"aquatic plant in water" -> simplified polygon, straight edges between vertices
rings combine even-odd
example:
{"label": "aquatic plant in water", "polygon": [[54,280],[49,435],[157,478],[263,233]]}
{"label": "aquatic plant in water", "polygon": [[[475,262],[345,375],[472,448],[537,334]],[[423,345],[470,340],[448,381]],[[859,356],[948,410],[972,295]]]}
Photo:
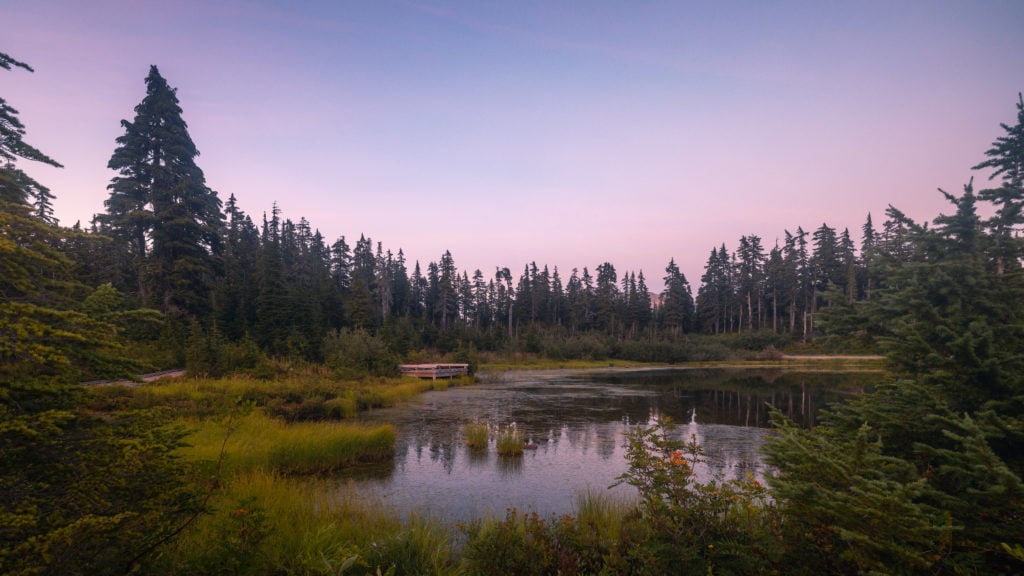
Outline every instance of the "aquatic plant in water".
{"label": "aquatic plant in water", "polygon": [[486,450],[488,446],[489,434],[489,428],[485,422],[475,421],[466,424],[463,431],[466,445],[471,449],[476,450]]}
{"label": "aquatic plant in water", "polygon": [[502,456],[517,456],[522,455],[524,448],[524,438],[522,433],[513,425],[499,428],[496,441],[496,446],[498,454]]}

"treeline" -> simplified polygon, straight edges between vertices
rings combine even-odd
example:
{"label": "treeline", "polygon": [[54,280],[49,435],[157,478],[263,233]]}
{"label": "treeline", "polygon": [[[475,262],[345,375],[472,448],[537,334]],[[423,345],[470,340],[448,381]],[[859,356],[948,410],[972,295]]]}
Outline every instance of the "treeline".
{"label": "treeline", "polygon": [[[121,298],[120,309],[154,309],[169,319],[162,337],[181,352],[198,337],[219,343],[256,345],[266,355],[324,361],[324,338],[342,329],[365,331],[378,338],[398,357],[423,348],[444,354],[471,346],[476,350],[512,349],[558,356],[604,357],[624,354],[647,360],[686,360],[693,354],[677,345],[684,335],[768,331],[781,337],[750,340],[751,346],[815,338],[815,315],[841,298],[848,302],[870,298],[882,280],[878,259],[906,257],[908,240],[905,219],[894,213],[877,234],[868,215],[858,252],[847,229],[840,233],[825,224],[810,234],[799,228],[767,252],[759,236],[744,236],[731,254],[724,245],[711,251],[696,298],[687,279],[672,259],[664,269],[662,294],[651,294],[643,271],[621,273],[608,261],[593,270],[573,268],[566,279],[559,269],[531,262],[518,273],[501,266],[491,272],[459,270],[450,251],[423,266],[369,238],[328,240],[305,219],[284,219],[276,204],[259,219],[242,212],[233,193],[224,204],[206,184],[175,93],[154,66],[146,79],[147,93],[125,128],[108,165],[115,172],[104,211],[95,217],[86,233],[75,234],[60,247],[76,264],[75,276],[88,285],[112,287]],[[51,195],[38,192],[35,212],[52,223]]]}
{"label": "treeline", "polygon": [[600,335],[575,349],[562,348],[567,355],[608,355],[608,342],[639,338],[678,337],[699,329],[691,288],[673,260],[668,263],[663,279],[667,291],[655,298],[642,271],[619,274],[611,263],[602,263],[594,271],[574,269],[566,279],[557,268],[529,263],[518,276],[503,266],[492,273],[459,271],[450,251],[424,266],[406,261],[402,248],[395,252],[363,235],[353,243],[344,236],[329,241],[304,218],[284,219],[276,204],[259,219],[242,212],[233,193],[223,205],[195,162],[198,151],[187,130],[175,92],[153,66],[146,80],[147,92],[121,137],[108,165],[117,172],[110,185],[104,212],[95,216],[88,229],[61,247],[77,264],[76,275],[91,286],[108,285],[123,297],[121,307],[159,310],[168,320],[163,336],[183,350],[198,336],[228,343],[253,343],[267,355],[323,361],[325,337],[342,329],[364,331],[382,339],[397,356],[422,349],[446,353],[472,346],[475,350],[498,350],[512,343],[527,351],[540,351],[540,342]]}
{"label": "treeline", "polygon": [[[104,208],[84,231],[78,225],[50,246],[72,262],[73,280],[96,289],[91,302],[104,314],[117,314],[130,341],[154,341],[153,349],[173,354],[154,363],[189,364],[206,372],[227,371],[260,355],[325,362],[339,334],[363,333],[396,358],[498,350],[537,353],[560,358],[624,358],[667,362],[724,357],[729,352],[717,344],[695,343],[690,334],[732,335],[731,345],[753,350],[839,335],[841,347],[874,350],[887,328],[850,314],[901,284],[900,273],[917,260],[928,241],[919,233],[926,229],[891,206],[880,229],[868,214],[858,238],[824,224],[810,232],[798,227],[769,249],[757,235],[742,236],[731,253],[724,244],[711,250],[696,293],[673,259],[661,275],[664,292],[652,294],[643,271],[619,273],[609,261],[594,268],[574,268],[568,273],[532,261],[517,272],[503,266],[487,272],[459,270],[450,251],[423,266],[371,239],[325,238],[308,220],[283,218],[277,205],[256,219],[241,210],[233,193],[224,204],[206,182],[175,93],[154,65],[146,79],[147,92],[119,139],[108,165],[115,173]],[[987,224],[994,239],[986,256],[1004,271],[1016,265],[1011,245],[1015,204],[988,191],[980,199],[991,201],[1004,220]],[[27,208],[39,223],[55,228],[49,191],[12,167],[22,181]],[[164,320],[159,330],[152,325],[160,314]]]}

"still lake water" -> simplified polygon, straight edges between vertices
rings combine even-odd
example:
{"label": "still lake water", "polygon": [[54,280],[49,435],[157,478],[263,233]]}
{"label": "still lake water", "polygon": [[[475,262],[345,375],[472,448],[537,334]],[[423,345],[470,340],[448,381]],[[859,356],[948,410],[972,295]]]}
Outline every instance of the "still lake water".
{"label": "still lake water", "polygon": [[[403,513],[417,511],[452,521],[463,521],[486,515],[502,516],[508,507],[543,515],[573,513],[577,496],[591,490],[629,499],[635,493],[630,486],[609,487],[626,469],[624,435],[633,426],[651,424],[659,416],[669,416],[678,425],[677,434],[687,440],[693,435],[706,451],[706,463],[696,468],[701,479],[742,477],[748,473],[763,479],[766,467],[759,452],[770,424],[767,403],[776,406],[796,422],[810,426],[822,408],[862,392],[883,377],[876,373],[796,372],[753,369],[621,369],[520,371],[482,374],[477,385],[430,392],[398,407],[374,411],[363,419],[393,424],[397,431],[394,460],[343,479],[347,486]],[[462,428],[470,421],[484,421],[493,427],[514,425],[537,447],[517,457],[498,456],[493,441],[486,452],[466,448]]]}

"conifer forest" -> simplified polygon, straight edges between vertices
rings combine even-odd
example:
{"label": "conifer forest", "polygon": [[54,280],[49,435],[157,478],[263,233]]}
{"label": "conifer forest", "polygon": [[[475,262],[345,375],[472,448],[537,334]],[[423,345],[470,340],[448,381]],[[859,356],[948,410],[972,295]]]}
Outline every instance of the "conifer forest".
{"label": "conifer forest", "polygon": [[[957,190],[940,190],[947,209],[927,221],[914,221],[896,206],[865,216],[859,230],[796,221],[771,242],[752,234],[711,244],[701,277],[688,279],[673,259],[660,271],[633,270],[626,261],[562,270],[537,260],[465,271],[448,250],[430,262],[408,261],[402,247],[358,234],[325,238],[311,218],[286,219],[287,199],[249,215],[238,206],[246,191],[209,188],[174,85],[152,65],[110,154],[108,195],[92,220],[65,227],[54,216],[55,194],[32,176],[33,165],[61,166],[0,95],[0,574],[1024,574],[1024,153],[1024,96],[1007,94],[1006,118]],[[347,425],[354,415],[423,391],[399,376],[401,363],[458,362],[482,372],[493,366],[775,362],[799,354],[883,356],[886,378],[849,402],[830,408],[812,428],[798,426],[777,411],[764,453],[773,470],[768,480],[698,482],[686,463],[701,447],[673,441],[663,425],[627,435],[628,466],[620,480],[639,491],[635,503],[549,519],[516,512],[454,528],[423,518],[397,518],[353,504],[324,518],[326,505],[289,505],[297,520],[269,504],[279,492],[350,464],[290,460],[245,474],[222,467],[225,438],[253,432],[262,442],[312,426],[309,438],[360,437],[352,462],[387,456],[394,431]],[[140,374],[184,369],[177,385],[82,385],[98,381],[138,381]],[[0,52],[4,87],[33,72],[31,65]],[[210,432],[211,453],[202,457],[204,427],[225,422],[222,435]],[[284,537],[303,531],[290,521],[317,527],[299,542]],[[293,446],[312,441],[288,435]]]}

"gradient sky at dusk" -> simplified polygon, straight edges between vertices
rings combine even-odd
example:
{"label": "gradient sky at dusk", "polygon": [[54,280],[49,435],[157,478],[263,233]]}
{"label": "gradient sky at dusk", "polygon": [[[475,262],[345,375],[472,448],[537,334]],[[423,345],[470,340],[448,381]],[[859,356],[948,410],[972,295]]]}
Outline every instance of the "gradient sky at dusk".
{"label": "gradient sky at dusk", "polygon": [[869,211],[879,225],[890,202],[917,220],[929,220],[948,208],[936,187],[958,193],[1000,130],[999,122],[1014,123],[1017,93],[1024,89],[1024,1],[746,2],[495,2],[122,1],[0,0],[0,51],[35,67],[36,73],[0,73],[0,94],[21,113],[30,142],[66,166],[60,170],[25,164],[24,168],[56,194],[56,214],[66,226],[102,211],[112,173],[106,167],[125,120],[143,97],[149,64],[156,64],[177,92],[208,183],[225,201],[231,193],[257,223],[276,200],[286,218],[306,217],[331,242],[343,234],[352,245],[361,233],[423,265],[450,249],[460,270],[511,268],[516,276],[529,261],[558,267],[565,282],[572,270],[611,261],[620,273],[643,270],[652,289],[660,289],[665,266],[674,257],[696,290],[710,249],[724,242],[732,251],[741,235],[757,234],[769,249],[787,228],[848,227],[856,240]]}

